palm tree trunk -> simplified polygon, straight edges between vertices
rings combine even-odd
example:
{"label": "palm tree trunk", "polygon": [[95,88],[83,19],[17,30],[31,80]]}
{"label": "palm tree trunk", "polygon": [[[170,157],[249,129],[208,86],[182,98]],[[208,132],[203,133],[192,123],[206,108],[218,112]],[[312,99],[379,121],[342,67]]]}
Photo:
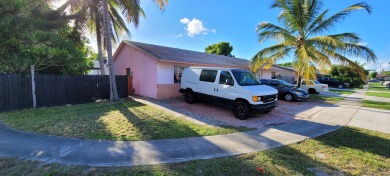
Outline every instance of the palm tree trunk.
{"label": "palm tree trunk", "polygon": [[95,9],[95,16],[96,30],[97,40],[98,58],[100,67],[101,75],[106,75],[105,70],[104,59],[103,61],[102,46],[101,29],[101,25],[99,15],[98,9]]}
{"label": "palm tree trunk", "polygon": [[116,81],[115,79],[115,75],[113,67],[112,48],[111,38],[110,37],[111,31],[111,27],[109,15],[108,6],[108,2],[107,0],[103,0],[103,4],[102,2],[103,8],[103,16],[104,30],[104,34],[106,43],[106,47],[108,59],[109,74],[110,82],[110,101],[115,101],[119,99],[117,91]]}

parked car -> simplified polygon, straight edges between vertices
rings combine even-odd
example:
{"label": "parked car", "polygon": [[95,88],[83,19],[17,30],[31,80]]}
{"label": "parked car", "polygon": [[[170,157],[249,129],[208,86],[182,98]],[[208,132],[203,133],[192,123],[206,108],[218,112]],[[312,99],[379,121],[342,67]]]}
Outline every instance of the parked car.
{"label": "parked car", "polygon": [[371,82],[376,83],[381,82],[381,80],[376,79],[372,79],[367,82]]}
{"label": "parked car", "polygon": [[329,87],[335,87],[340,89],[344,88],[349,87],[349,83],[343,82],[338,80],[334,78],[326,77],[322,77],[324,78],[318,78],[318,80],[319,82],[324,84],[328,84]]}
{"label": "parked car", "polygon": [[[328,89],[328,85],[326,84],[322,84],[319,82],[315,80],[311,80],[307,81],[304,79],[302,79],[301,82],[300,88],[301,88],[305,90],[309,92],[307,93],[314,94],[318,94],[318,93],[330,91]],[[292,84],[296,86],[297,86],[297,81],[293,81]]]}
{"label": "parked car", "polygon": [[300,88],[295,88],[297,87],[293,85],[282,80],[274,79],[261,79],[260,81],[261,83],[272,87],[278,90],[278,98],[284,99],[284,100],[289,102],[292,101],[305,100],[309,98],[309,96],[308,92]]}
{"label": "parked car", "polygon": [[233,107],[233,111],[236,118],[243,120],[249,118],[252,110],[255,110],[266,113],[272,111],[277,105],[277,90],[271,87],[261,84],[252,73],[246,70],[240,69],[217,68],[201,67],[188,67],[190,68],[185,68],[182,74],[180,92],[185,94],[185,101],[190,104],[194,103],[197,100],[205,100],[213,103],[227,105]]}

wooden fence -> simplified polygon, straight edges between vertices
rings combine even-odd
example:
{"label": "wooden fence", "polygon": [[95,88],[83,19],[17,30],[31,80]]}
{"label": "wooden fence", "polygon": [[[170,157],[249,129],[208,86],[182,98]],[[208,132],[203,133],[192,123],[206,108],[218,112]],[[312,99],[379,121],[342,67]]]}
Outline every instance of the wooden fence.
{"label": "wooden fence", "polygon": [[[99,100],[109,99],[110,95],[109,88],[109,77],[105,75],[80,75],[76,76],[58,75],[35,75],[36,105],[38,107],[45,107],[72,104],[79,104],[92,102]],[[11,74],[0,74],[0,112],[20,109],[29,108],[33,108],[32,87],[31,75]],[[116,79],[118,94],[120,98],[124,98],[128,96],[128,76],[117,75]]]}

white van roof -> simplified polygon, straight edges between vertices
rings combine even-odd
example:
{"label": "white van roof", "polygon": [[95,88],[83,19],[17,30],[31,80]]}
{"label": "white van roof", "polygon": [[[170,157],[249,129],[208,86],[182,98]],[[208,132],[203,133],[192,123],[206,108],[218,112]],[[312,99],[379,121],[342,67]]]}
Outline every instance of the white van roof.
{"label": "white van roof", "polygon": [[244,69],[236,68],[232,68],[218,67],[189,67],[187,68],[196,69],[207,69],[222,70],[246,70]]}

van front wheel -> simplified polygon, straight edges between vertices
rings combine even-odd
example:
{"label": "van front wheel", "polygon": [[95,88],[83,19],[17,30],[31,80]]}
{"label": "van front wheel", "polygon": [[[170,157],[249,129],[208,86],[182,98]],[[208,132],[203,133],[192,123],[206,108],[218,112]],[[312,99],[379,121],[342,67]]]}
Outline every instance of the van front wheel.
{"label": "van front wheel", "polygon": [[188,90],[187,90],[185,94],[185,101],[189,104],[193,104],[194,103],[196,99],[195,100],[195,96],[193,92],[194,91]]}
{"label": "van front wheel", "polygon": [[237,101],[235,104],[233,111],[234,111],[234,114],[237,119],[244,120],[249,118],[250,116],[250,109],[247,103],[242,101]]}

